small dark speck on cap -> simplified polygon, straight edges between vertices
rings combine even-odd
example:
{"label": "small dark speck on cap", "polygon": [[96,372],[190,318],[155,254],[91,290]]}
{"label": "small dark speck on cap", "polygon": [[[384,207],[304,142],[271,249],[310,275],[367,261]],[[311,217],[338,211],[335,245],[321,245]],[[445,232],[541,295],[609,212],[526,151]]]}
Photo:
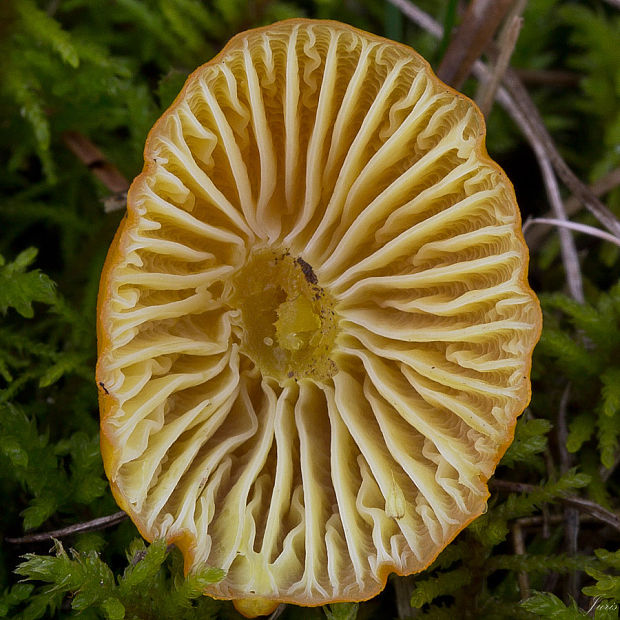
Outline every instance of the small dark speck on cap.
{"label": "small dark speck on cap", "polygon": [[318,280],[311,266],[305,261],[299,257],[295,259],[295,260],[300,267],[307,281],[312,284],[316,284]]}

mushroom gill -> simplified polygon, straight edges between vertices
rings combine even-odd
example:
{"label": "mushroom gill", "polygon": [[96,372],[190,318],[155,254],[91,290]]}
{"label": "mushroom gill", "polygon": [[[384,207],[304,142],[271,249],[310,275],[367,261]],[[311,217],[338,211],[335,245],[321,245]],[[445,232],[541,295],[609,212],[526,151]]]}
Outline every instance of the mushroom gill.
{"label": "mushroom gill", "polygon": [[538,302],[526,282],[528,257],[513,189],[503,172],[485,153],[483,117],[471,101],[441,83],[421,57],[409,48],[335,22],[291,20],[237,35],[214,60],[197,69],[148,136],[144,169],[130,188],[127,215],[109,251],[100,287],[98,381],[101,385],[101,438],[105,467],[116,499],[149,541],[162,536],[182,548],[187,571],[205,564],[225,568],[227,576],[205,592],[219,598],[240,599],[239,608],[253,614],[283,601],[306,605],[371,598],[381,590],[389,573],[409,574],[424,569],[465,526],[483,512],[488,496],[487,481],[513,436],[515,421],[529,401],[531,352],[542,326]]}

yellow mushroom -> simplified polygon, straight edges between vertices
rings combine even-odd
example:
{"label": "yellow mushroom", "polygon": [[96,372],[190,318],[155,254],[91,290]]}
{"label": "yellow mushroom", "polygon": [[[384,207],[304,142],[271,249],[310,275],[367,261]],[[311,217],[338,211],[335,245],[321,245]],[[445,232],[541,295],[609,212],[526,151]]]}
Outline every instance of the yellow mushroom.
{"label": "yellow mushroom", "polygon": [[192,73],[179,96],[153,128],[146,143],[144,170],[131,185],[127,215],[110,249],[100,285],[98,381],[101,385],[101,444],[106,471],[117,501],[149,541],[163,536],[183,550],[186,571],[205,564],[223,568],[227,576],[205,594],[235,600],[239,610],[250,616],[268,612],[280,602],[309,605],[368,599],[383,589],[388,573],[409,574],[425,568],[459,532],[486,509],[488,479],[513,437],[515,421],[529,401],[531,352],[542,326],[538,303],[527,283],[528,254],[520,230],[520,217],[511,183],[485,152],[483,117],[471,101],[440,82],[412,49],[338,23],[300,19],[282,22],[235,36],[218,56]]}

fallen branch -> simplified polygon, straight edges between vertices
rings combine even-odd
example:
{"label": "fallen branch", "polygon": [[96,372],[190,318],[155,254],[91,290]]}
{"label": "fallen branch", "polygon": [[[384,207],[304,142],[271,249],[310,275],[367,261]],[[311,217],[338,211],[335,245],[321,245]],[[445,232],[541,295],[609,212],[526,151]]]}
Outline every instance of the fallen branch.
{"label": "fallen branch", "polygon": [[393,582],[396,598],[396,606],[399,620],[406,620],[415,617],[415,610],[411,605],[411,598],[414,590],[415,582],[415,575],[410,575],[402,576],[394,575]]}
{"label": "fallen branch", "polygon": [[443,37],[443,27],[430,16],[408,0],[388,0],[389,3],[397,7],[411,20],[434,37],[440,39]]}
{"label": "fallen branch", "polygon": [[[567,450],[568,428],[567,415],[571,389],[571,382],[565,385],[559,404],[555,428],[560,464],[560,470],[563,474],[567,472],[573,464],[574,458]],[[564,543],[568,554],[572,556],[577,555],[580,526],[580,514],[575,506],[566,503],[563,511],[565,519],[564,534]],[[573,570],[567,576],[563,583],[565,600],[575,599],[578,595],[579,589],[579,578],[577,571]]]}

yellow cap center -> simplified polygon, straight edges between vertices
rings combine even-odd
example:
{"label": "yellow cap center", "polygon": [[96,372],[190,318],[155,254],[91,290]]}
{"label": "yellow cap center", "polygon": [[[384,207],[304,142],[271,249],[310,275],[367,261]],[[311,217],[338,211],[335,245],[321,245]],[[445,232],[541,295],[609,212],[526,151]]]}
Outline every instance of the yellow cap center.
{"label": "yellow cap center", "polygon": [[335,374],[336,368],[330,357],[337,333],[337,317],[334,310],[335,302],[329,293],[320,286],[311,266],[301,258],[291,256],[288,251],[263,248],[252,253],[243,267],[238,271],[233,280],[233,291],[227,303],[240,311],[241,350],[257,364],[263,375],[274,377],[282,384],[288,381],[308,378],[318,381],[324,381]]}

